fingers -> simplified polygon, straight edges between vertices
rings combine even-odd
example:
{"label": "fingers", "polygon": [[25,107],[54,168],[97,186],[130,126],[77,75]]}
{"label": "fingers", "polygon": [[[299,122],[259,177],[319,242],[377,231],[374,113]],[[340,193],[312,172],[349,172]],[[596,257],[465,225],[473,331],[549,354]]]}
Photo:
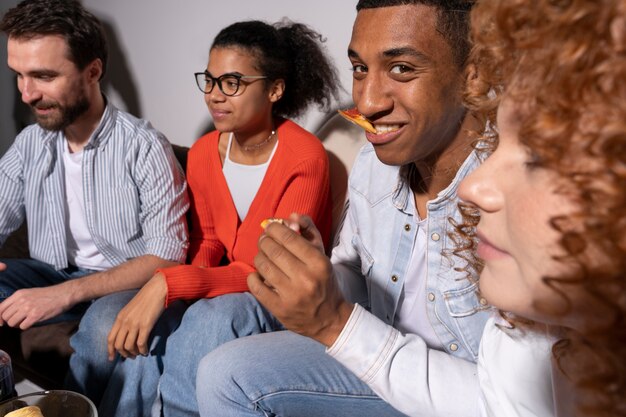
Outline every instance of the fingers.
{"label": "fingers", "polygon": [[0,271],[3,271],[7,269],[7,267],[5,263],[0,262]]}
{"label": "fingers", "polygon": [[7,324],[5,319],[4,319],[6,308],[7,310],[8,305],[8,301],[9,299],[8,298],[1,302],[0,303],[0,326],[5,326],[3,325]]}
{"label": "fingers", "polygon": [[113,328],[109,335],[107,342],[108,359],[111,361],[115,358],[116,351],[124,358],[134,358],[137,354],[137,350],[135,346],[135,342],[137,337],[137,331],[124,327],[119,327],[117,328]]}
{"label": "fingers", "polygon": [[[115,353],[117,352],[125,358],[133,358],[140,354],[140,350],[138,346],[138,342],[139,336],[142,332],[139,328],[133,325],[124,324],[124,317],[119,315],[111,330],[107,339],[107,344],[108,358],[111,362],[115,357]],[[145,345],[146,341],[144,341],[144,351],[145,349]]]}
{"label": "fingers", "polygon": [[27,309],[23,308],[19,308],[19,303],[15,303],[15,294],[3,301],[0,305],[0,315],[2,323],[14,328],[18,327],[24,330],[32,326],[37,320],[28,316],[34,313],[29,313]]}
{"label": "fingers", "polygon": [[22,323],[26,316],[19,310],[10,306],[3,314],[3,318],[6,323],[9,327],[18,327]]}
{"label": "fingers", "polygon": [[116,320],[107,338],[107,344],[108,360],[113,361],[115,357],[116,353],[116,349],[115,347],[118,334],[120,330],[120,326],[118,320]]}
{"label": "fingers", "polygon": [[[263,278],[266,285],[272,288],[276,291],[278,288],[282,289],[290,280],[290,271],[300,270],[304,268],[304,264],[302,260],[297,257],[273,237],[269,235],[260,240],[258,246],[259,250],[254,260],[254,264],[257,271]],[[297,238],[306,243],[304,239],[289,230],[281,225],[291,235],[293,239]],[[287,237],[287,242],[291,238]]]}
{"label": "fingers", "polygon": [[321,235],[310,216],[293,213],[290,217],[290,219],[298,224],[299,233],[312,244],[318,247],[319,250],[323,252],[325,251],[324,247],[324,243]]}
{"label": "fingers", "polygon": [[148,346],[150,335],[158,319],[164,310],[164,299],[167,288],[165,278],[157,275],[149,281],[119,313],[109,335],[107,342],[107,349],[110,361],[114,359],[116,350],[125,358],[133,358],[140,354],[147,355],[149,350]]}
{"label": "fingers", "polygon": [[144,356],[148,354],[148,339],[150,335],[150,330],[144,328],[140,328],[139,331],[136,342],[137,352],[137,354],[144,355]]}
{"label": "fingers", "polygon": [[28,315],[20,322],[19,327],[21,330],[25,330],[30,328],[31,327],[40,320],[38,319],[37,319],[33,316]]}
{"label": "fingers", "polygon": [[139,331],[137,328],[133,327],[128,332],[124,341],[122,341],[122,348],[117,350],[126,358],[133,358],[137,356],[139,351],[137,347],[137,339]]}
{"label": "fingers", "polygon": [[251,294],[255,296],[263,305],[271,311],[276,307],[279,302],[279,295],[270,287],[268,285],[259,274],[255,272],[248,275],[247,282]]}
{"label": "fingers", "polygon": [[281,268],[289,267],[289,270],[300,267],[310,259],[320,255],[320,251],[316,244],[308,240],[308,235],[312,237],[319,233],[314,227],[307,224],[303,216],[299,221],[303,221],[303,226],[308,229],[302,231],[307,235],[302,235],[295,232],[287,226],[276,223],[271,224],[267,227],[263,236],[258,245],[259,251],[264,254]]}

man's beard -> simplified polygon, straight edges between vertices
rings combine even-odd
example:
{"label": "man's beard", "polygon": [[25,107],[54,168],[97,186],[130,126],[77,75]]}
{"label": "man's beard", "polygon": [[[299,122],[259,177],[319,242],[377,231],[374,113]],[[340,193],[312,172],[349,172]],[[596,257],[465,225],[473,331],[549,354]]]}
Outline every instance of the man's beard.
{"label": "man's beard", "polygon": [[[63,130],[74,122],[77,118],[85,113],[90,108],[90,103],[82,90],[78,94],[76,101],[64,107],[57,102],[51,101],[40,101],[30,106],[37,123],[44,129],[52,131],[59,131]],[[46,115],[42,115],[36,112],[36,109],[54,110]]]}

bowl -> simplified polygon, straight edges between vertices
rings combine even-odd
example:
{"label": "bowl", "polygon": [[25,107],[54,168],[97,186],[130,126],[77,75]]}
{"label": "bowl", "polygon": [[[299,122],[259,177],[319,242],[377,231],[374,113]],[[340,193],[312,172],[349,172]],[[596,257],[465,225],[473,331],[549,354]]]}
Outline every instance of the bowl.
{"label": "bowl", "polygon": [[0,403],[0,417],[3,417],[12,411],[28,406],[34,405],[40,408],[44,417],[97,417],[97,410],[94,404],[87,397],[75,392],[64,390],[52,390],[32,393],[13,398],[4,402]]}

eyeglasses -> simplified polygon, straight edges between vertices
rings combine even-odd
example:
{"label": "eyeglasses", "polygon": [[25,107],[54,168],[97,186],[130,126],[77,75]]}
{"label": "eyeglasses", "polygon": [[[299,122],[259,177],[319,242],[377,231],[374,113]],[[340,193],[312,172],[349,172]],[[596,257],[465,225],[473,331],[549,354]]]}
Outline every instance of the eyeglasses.
{"label": "eyeglasses", "polygon": [[224,74],[216,78],[211,75],[207,70],[203,72],[194,73],[198,88],[205,94],[211,93],[216,84],[217,84],[222,93],[227,96],[233,96],[237,94],[241,85],[241,80],[255,80],[269,78],[266,76],[250,76],[231,73]]}

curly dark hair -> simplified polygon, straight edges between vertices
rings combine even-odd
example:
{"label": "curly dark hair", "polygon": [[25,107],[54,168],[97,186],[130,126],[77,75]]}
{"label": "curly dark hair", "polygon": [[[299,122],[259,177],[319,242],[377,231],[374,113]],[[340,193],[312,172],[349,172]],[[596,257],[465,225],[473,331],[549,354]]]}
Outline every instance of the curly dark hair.
{"label": "curly dark hair", "polygon": [[338,100],[339,84],[336,68],[321,45],[324,40],[320,34],[303,24],[284,20],[273,25],[260,21],[247,21],[235,23],[221,30],[214,40],[211,48],[233,47],[242,48],[251,52],[255,59],[257,69],[270,80],[284,79],[286,88],[282,97],[273,107],[273,115],[290,118],[299,116],[314,102],[323,110],[330,108],[333,97]]}
{"label": "curly dark hair", "polygon": [[[553,346],[553,353],[561,369],[576,385],[578,392],[578,414],[585,416],[626,416],[626,2],[622,0],[481,0],[472,12],[472,36],[475,43],[469,60],[474,66],[469,72],[466,101],[469,108],[495,124],[495,110],[504,95],[525,111],[518,113],[521,123],[518,140],[529,149],[537,166],[554,171],[568,183],[567,191],[579,208],[574,213],[552,219],[551,225],[561,234],[559,243],[566,254],[558,259],[574,269],[565,276],[545,276],[543,282],[571,303],[568,311],[554,312],[543,306],[536,306],[557,319],[579,307],[572,302],[582,296],[587,302],[584,308],[585,325],[576,330],[565,329],[567,335]],[[470,227],[477,221],[474,215],[460,230],[467,242],[461,249],[472,248]],[[497,136],[491,132],[490,144],[497,147]]]}
{"label": "curly dark hair", "polygon": [[449,44],[452,49],[455,61],[460,68],[464,68],[470,50],[469,33],[469,13],[476,0],[359,0],[356,7],[357,10],[396,6],[421,4],[437,8],[437,30]]}
{"label": "curly dark hair", "polygon": [[75,0],[25,0],[6,12],[0,23],[0,31],[6,33],[9,38],[24,39],[31,39],[39,36],[54,35],[60,35],[66,40],[70,51],[70,60],[81,70],[96,59],[100,59],[102,63],[101,79],[106,71],[108,55],[108,49],[106,37],[100,21]]}

